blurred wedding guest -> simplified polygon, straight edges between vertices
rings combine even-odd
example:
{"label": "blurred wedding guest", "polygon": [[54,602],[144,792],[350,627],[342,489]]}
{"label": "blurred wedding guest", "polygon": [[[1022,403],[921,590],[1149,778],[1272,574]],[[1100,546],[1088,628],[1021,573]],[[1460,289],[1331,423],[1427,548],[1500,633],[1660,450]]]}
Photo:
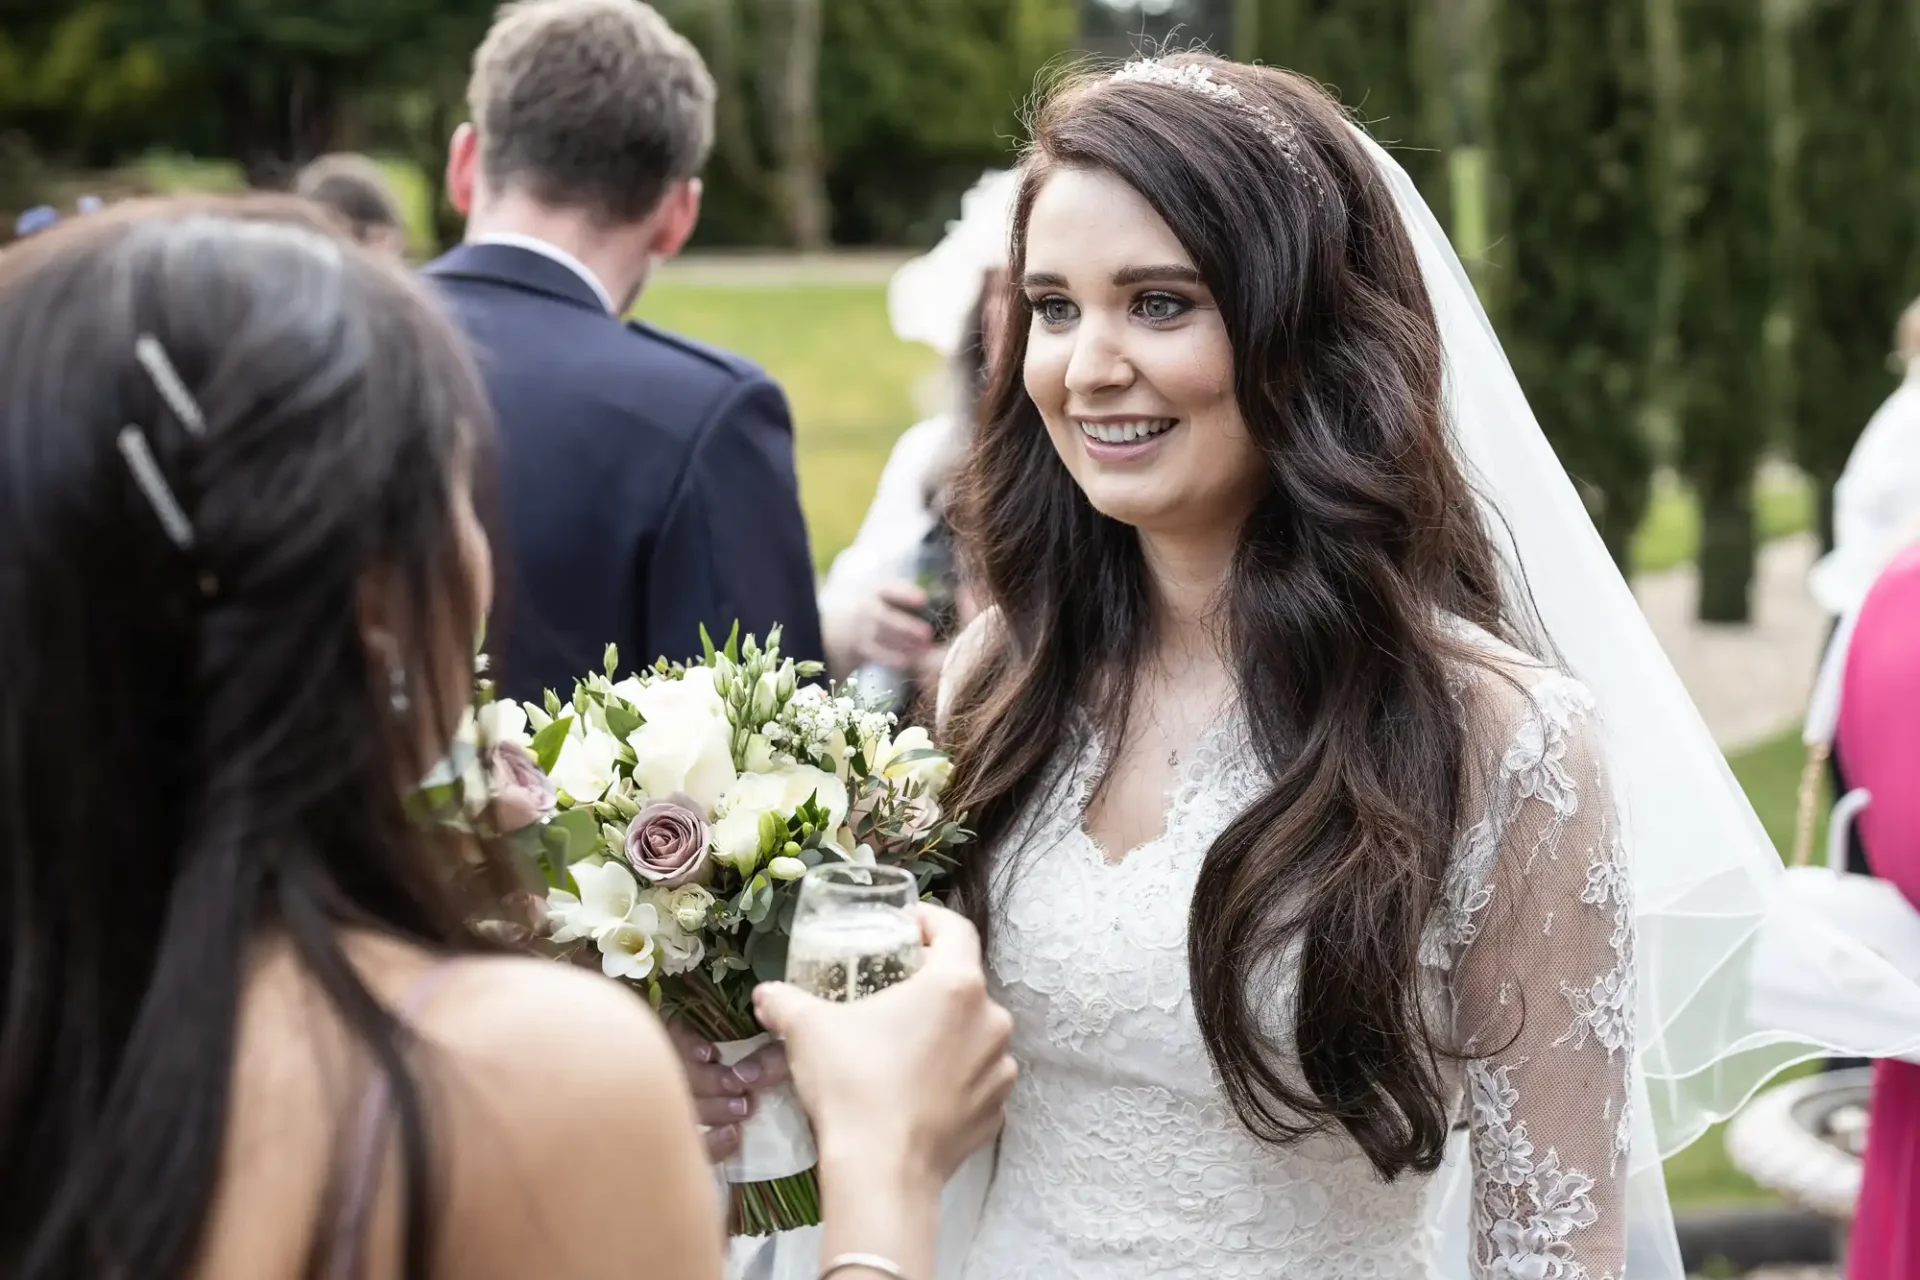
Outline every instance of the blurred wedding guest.
{"label": "blurred wedding guest", "polygon": [[889,285],[889,315],[898,338],[927,345],[950,361],[955,394],[953,408],[910,427],[897,441],[882,474],[872,504],[853,543],[836,557],[820,593],[821,617],[830,668],[841,678],[859,674],[863,684],[883,686],[903,706],[935,682],[949,636],[967,619],[944,512],[946,482],[965,448],[990,358],[1008,323],[1011,295],[1006,276],[1017,172],[990,171],[963,197],[961,214],[935,249],[900,268]]}
{"label": "blurred wedding guest", "polygon": [[361,154],[341,153],[322,157],[305,166],[294,182],[295,193],[322,206],[341,221],[353,238],[368,247],[396,258],[404,258],[407,250],[407,233],[399,201],[377,163]]}
{"label": "blurred wedding guest", "polygon": [[525,0],[504,8],[475,56],[469,90],[470,121],[454,135],[447,169],[450,199],[468,217],[467,242],[426,269],[475,345],[503,439],[505,567],[503,624],[491,638],[507,692],[532,698],[598,666],[609,641],[629,668],[698,652],[703,624],[719,641],[734,622],[763,637],[779,622],[789,657],[822,657],[812,564],[799,500],[791,419],[782,390],[750,361],[638,322],[623,323],[657,260],[677,254],[695,228],[713,129],[715,86],[695,48],[640,0]]}
{"label": "blurred wedding guest", "polygon": [[[1920,541],[1918,525],[1888,567],[1871,586],[1854,620],[1846,647],[1837,736],[1851,783],[1871,796],[1855,823],[1869,871],[1892,882],[1920,910]],[[1875,1064],[1861,1196],[1847,1246],[1849,1280],[1889,1280],[1920,1275],[1920,1065],[1885,1059]]]}
{"label": "blurred wedding guest", "polygon": [[1841,616],[1861,600],[1895,549],[1893,543],[1901,527],[1920,513],[1920,300],[1916,300],[1899,320],[1891,363],[1903,380],[1869,422],[1852,451],[1833,493],[1835,547],[1814,568],[1811,583],[1815,596],[1831,615]]}
{"label": "blurred wedding guest", "polygon": [[[462,342],[406,273],[337,234],[303,201],[258,197],[119,208],[39,236],[0,267],[0,812],[0,973],[0,1273],[15,1279],[276,1280],[371,1277],[719,1280],[723,1229],[688,1090],[667,1037],[642,998],[590,971],[506,953],[481,927],[514,879],[504,849],[411,822],[404,795],[445,751],[472,692],[472,640],[492,590],[489,549],[469,497],[490,450],[488,411]],[[1006,1016],[985,998],[976,934],[958,918],[927,908],[925,969],[873,1000],[830,1005],[778,984],[758,990],[761,1020],[786,1038],[794,1082],[818,1132],[827,1252],[882,1260],[828,1269],[840,1280],[930,1275],[939,1186],[961,1156],[992,1132],[1011,1081]]]}
{"label": "blurred wedding guest", "polygon": [[[1915,301],[1898,321],[1891,364],[1903,380],[1869,422],[1852,451],[1833,492],[1835,546],[1813,569],[1809,583],[1816,600],[1837,619],[1856,608],[1902,539],[1902,530],[1920,518],[1920,300]],[[1834,743],[1828,764],[1835,795],[1844,795],[1854,784],[1844,756],[1844,744]],[[1855,872],[1865,871],[1858,829],[1849,836],[1848,865]]]}

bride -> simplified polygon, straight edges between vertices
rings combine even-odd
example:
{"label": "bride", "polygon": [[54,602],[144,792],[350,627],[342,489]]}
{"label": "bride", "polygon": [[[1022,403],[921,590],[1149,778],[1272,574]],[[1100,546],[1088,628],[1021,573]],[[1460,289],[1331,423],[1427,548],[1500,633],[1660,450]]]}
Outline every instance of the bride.
{"label": "bride", "polygon": [[[1015,1013],[1021,1074],[963,1273],[968,1279],[1490,1277],[1591,1280],[1625,1275],[1632,1213],[1636,1273],[1680,1274],[1658,1169],[1663,1140],[1689,1138],[1799,1049],[1774,1036],[1737,1034],[1745,1005],[1732,957],[1762,910],[1770,851],[1534,423],[1443,236],[1399,169],[1300,76],[1187,53],[1065,83],[1038,110],[1015,221],[1012,276],[1029,318],[1007,346],[961,489],[959,517],[993,607],[955,646],[942,696],[954,791],[987,852],[962,871],[961,899],[987,934],[997,996]],[[1704,921],[1636,1000],[1636,950],[1680,935],[1674,920]],[[1635,1024],[1664,1028],[1637,1056]]]}

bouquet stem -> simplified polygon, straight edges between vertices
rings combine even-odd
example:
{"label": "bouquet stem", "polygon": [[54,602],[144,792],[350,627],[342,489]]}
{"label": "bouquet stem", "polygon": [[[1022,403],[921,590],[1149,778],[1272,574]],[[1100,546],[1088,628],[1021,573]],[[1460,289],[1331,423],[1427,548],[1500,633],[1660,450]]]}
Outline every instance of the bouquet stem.
{"label": "bouquet stem", "polygon": [[[770,1181],[731,1184],[730,1232],[737,1235],[762,1236],[821,1223],[817,1170],[809,1170]],[[720,992],[696,975],[688,974],[677,985],[677,1010],[688,1026],[702,1036],[716,1042],[746,1039],[762,1033],[749,1010],[730,1007]]]}

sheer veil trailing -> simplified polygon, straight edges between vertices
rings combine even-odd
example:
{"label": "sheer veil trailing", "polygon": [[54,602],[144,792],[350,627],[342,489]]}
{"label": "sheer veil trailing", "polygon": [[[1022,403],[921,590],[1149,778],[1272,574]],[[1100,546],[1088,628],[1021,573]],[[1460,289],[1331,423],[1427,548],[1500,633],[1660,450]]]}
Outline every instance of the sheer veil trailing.
{"label": "sheer veil trailing", "polygon": [[[1683,1280],[1660,1162],[1733,1112],[1776,1071],[1839,1045],[1812,1045],[1794,1034],[1762,1024],[1751,1011],[1753,946],[1773,911],[1783,869],[1779,857],[1592,525],[1574,486],[1548,444],[1449,240],[1403,169],[1369,137],[1364,143],[1386,177],[1420,262],[1443,342],[1455,452],[1482,500],[1491,534],[1512,577],[1512,598],[1532,605],[1523,621],[1595,696],[1632,866],[1637,921],[1636,1106],[1629,1193],[1629,1274]],[[1458,1135],[1430,1208],[1449,1274],[1465,1274],[1468,1184],[1465,1147]],[[1843,1046],[1879,1054],[1910,1051],[1911,1045]],[[1826,955],[1851,944],[1829,937],[1818,940]]]}

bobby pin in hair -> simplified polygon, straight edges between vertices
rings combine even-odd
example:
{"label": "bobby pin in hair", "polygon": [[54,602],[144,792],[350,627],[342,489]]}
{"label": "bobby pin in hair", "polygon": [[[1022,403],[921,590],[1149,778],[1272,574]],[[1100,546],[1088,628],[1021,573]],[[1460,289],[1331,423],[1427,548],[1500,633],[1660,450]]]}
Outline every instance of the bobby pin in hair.
{"label": "bobby pin in hair", "polygon": [[150,334],[141,334],[136,338],[134,349],[136,358],[145,369],[163,398],[191,435],[203,439],[207,433],[206,424],[197,404],[175,368],[159,340]]}
{"label": "bobby pin in hair", "polygon": [[[146,434],[138,425],[128,424],[119,431],[116,443],[134,479],[169,538],[182,552],[191,552],[196,542],[193,526],[160,469]],[[134,354],[155,385],[163,399],[191,436],[201,440],[208,433],[204,417],[159,340],[150,334],[139,334],[134,344]],[[218,592],[218,580],[211,572],[201,570],[196,579],[202,595],[210,598]]]}

